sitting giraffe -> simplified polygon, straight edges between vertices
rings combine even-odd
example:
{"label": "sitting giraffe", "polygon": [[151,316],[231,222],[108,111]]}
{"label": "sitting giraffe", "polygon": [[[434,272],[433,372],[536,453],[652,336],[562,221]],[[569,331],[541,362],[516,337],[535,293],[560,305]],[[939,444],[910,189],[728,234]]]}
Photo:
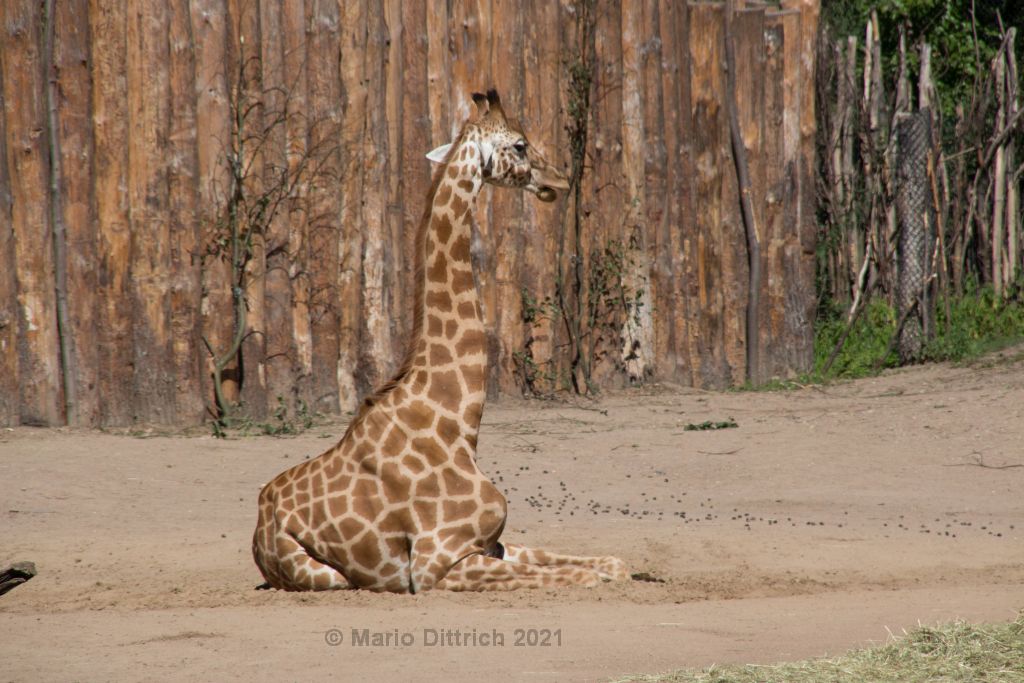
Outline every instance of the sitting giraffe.
{"label": "sitting giraffe", "polygon": [[478,468],[474,458],[485,396],[486,336],[471,261],[472,212],[483,183],[525,189],[547,203],[569,187],[566,178],[529,145],[518,124],[506,118],[495,90],[473,95],[478,115],[465,123],[455,141],[431,152],[427,157],[439,163],[416,239],[416,289],[413,331],[407,358],[395,378],[364,402],[339,443],[325,453],[281,473],[262,489],[253,546],[254,559],[270,587],[288,590],[324,590],[350,587],[382,591],[417,593],[434,588],[481,591],[568,585],[592,586],[604,580],[629,578],[623,561],[613,557],[575,557],[499,543],[506,520],[506,499]]}

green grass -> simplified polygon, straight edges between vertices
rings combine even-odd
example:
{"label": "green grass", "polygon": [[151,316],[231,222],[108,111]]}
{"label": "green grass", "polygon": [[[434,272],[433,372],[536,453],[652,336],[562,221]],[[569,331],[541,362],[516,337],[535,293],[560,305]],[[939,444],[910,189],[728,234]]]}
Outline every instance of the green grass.
{"label": "green grass", "polygon": [[958,621],[932,628],[920,627],[882,647],[854,650],[834,659],[818,659],[767,666],[756,665],[713,667],[700,671],[679,671],[657,675],[635,675],[620,679],[617,683],[857,683],[865,682],[934,683],[973,682],[996,683],[1024,682],[1024,612],[1013,623],[976,625]]}
{"label": "green grass", "polygon": [[[926,344],[921,357],[922,361],[965,361],[1024,340],[1024,304],[1019,295],[1003,300],[997,299],[990,288],[972,288],[963,295],[951,299],[948,303],[940,301],[936,308],[936,337]],[[897,323],[897,314],[884,300],[872,300],[855,324],[842,350],[827,374],[823,372],[824,364],[846,327],[844,310],[832,307],[821,312],[816,327],[815,350],[815,370],[808,379],[819,382],[837,378],[854,378],[874,375],[882,368],[894,367],[897,363],[895,351],[883,358]]]}

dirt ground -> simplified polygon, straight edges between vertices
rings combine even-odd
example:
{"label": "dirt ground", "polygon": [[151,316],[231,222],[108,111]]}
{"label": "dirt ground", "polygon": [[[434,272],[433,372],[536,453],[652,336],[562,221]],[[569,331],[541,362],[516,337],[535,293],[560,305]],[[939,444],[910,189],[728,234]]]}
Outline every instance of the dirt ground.
{"label": "dirt ground", "polygon": [[[20,428],[0,432],[0,568],[19,560],[35,561],[39,575],[0,599],[0,680],[300,680],[329,675],[341,680],[406,681],[436,680],[583,681],[717,663],[765,663],[830,654],[877,642],[914,625],[956,618],[1009,621],[1024,604],[1024,355],[1019,348],[968,366],[923,366],[857,382],[771,393],[708,393],[661,386],[578,404],[507,401],[488,405],[480,441],[480,464],[508,494],[510,514],[505,540],[572,553],[617,555],[652,579],[577,589],[494,594],[427,593],[410,597],[362,593],[296,594],[252,590],[261,580],[249,554],[257,491],[275,472],[327,448],[344,430],[339,421],[294,438],[137,437],[92,432]],[[684,431],[685,424],[730,418],[739,426],[718,431]]]}

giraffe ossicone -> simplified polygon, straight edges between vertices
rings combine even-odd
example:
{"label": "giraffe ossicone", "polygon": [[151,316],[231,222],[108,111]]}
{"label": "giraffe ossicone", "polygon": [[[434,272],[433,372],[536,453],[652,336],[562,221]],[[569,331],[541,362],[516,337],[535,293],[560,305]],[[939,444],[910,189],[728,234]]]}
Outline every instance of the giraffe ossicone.
{"label": "giraffe ossicone", "polygon": [[471,260],[472,214],[483,183],[525,190],[548,202],[570,187],[564,175],[531,146],[517,121],[507,119],[496,91],[472,95],[478,113],[465,123],[456,139],[427,156],[438,164],[416,240],[416,288],[413,329],[405,361],[394,378],[363,403],[339,443],[321,455],[284,471],[262,488],[253,546],[254,560],[270,587],[288,590],[321,590],[348,588],[414,593],[435,588],[454,590],[496,590],[565,585],[594,585],[603,580],[628,579],[626,565],[617,558],[562,555],[498,542],[506,522],[507,504],[503,495],[478,468],[474,458],[485,396],[486,336]]}

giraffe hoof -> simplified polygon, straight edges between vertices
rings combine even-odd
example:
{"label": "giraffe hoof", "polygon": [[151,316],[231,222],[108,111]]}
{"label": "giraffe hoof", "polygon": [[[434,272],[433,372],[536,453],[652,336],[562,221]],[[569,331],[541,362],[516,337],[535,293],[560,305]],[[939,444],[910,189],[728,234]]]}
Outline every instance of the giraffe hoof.
{"label": "giraffe hoof", "polygon": [[595,570],[602,579],[606,581],[623,581],[630,578],[630,573],[624,561],[616,557],[604,557],[599,560]]}

